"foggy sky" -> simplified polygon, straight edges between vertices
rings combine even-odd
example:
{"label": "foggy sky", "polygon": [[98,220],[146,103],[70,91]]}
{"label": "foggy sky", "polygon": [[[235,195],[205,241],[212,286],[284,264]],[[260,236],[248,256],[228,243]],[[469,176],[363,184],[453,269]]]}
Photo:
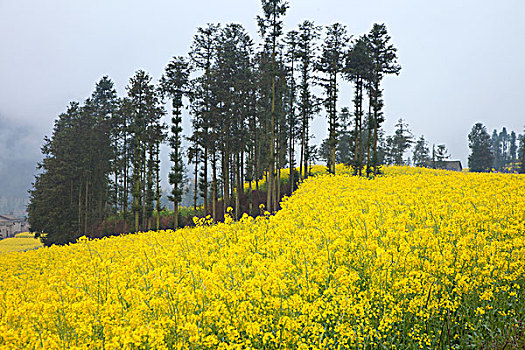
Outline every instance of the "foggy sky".
{"label": "foggy sky", "polygon": [[[467,136],[473,124],[481,120],[490,131],[503,127],[522,134],[525,120],[521,102],[525,96],[524,77],[525,2],[521,0],[469,1],[453,0],[429,1],[413,0],[397,1],[291,0],[285,23],[285,30],[294,29],[305,19],[310,19],[323,26],[338,22],[345,24],[354,38],[369,31],[375,22],[385,23],[397,49],[402,70],[399,76],[388,76],[384,81],[386,133],[391,134],[396,120],[403,117],[415,136],[424,135],[430,143],[445,143],[454,159],[460,159],[465,167],[469,151]],[[120,96],[124,95],[129,78],[139,69],[149,72],[156,82],[172,56],[186,54],[198,26],[219,22],[224,23],[235,22],[243,24],[258,43],[255,17],[261,13],[259,0],[184,1],[94,0],[0,0],[0,116],[13,125],[21,126],[30,142],[23,142],[18,154],[30,154],[37,157],[44,135],[50,135],[54,120],[74,100],[82,102],[91,94],[97,81],[106,74],[112,79]],[[317,135],[316,144],[327,136],[324,112],[314,122],[312,131]],[[347,83],[342,83],[339,107],[351,106],[352,92]],[[183,126],[188,127],[188,115]]]}

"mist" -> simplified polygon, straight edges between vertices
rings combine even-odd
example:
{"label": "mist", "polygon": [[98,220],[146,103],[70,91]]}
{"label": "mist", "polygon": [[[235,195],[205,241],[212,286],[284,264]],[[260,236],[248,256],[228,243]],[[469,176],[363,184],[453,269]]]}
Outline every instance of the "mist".
{"label": "mist", "polygon": [[24,216],[29,196],[28,191],[31,187],[36,172],[37,163],[42,159],[39,151],[42,140],[42,135],[37,129],[25,122],[7,118],[0,114],[0,213],[7,214],[12,214],[16,216]]}

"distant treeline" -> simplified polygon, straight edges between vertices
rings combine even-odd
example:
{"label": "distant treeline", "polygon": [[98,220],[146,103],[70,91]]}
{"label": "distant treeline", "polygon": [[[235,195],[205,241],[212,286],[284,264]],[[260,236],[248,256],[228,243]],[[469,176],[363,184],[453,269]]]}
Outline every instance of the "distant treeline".
{"label": "distant treeline", "polygon": [[[471,153],[468,158],[468,166],[470,171],[477,172],[492,172],[525,173],[525,132],[522,136],[514,131],[507,131],[507,127],[502,127],[501,132],[494,129],[491,136],[482,123],[476,123],[468,136]],[[432,145],[431,149],[428,142],[422,135],[416,140],[404,121],[400,119],[397,123],[393,135],[385,137],[380,137],[380,143],[378,147],[380,164],[393,165],[411,165],[419,167],[442,168],[444,162],[450,158],[447,148],[444,144]],[[351,143],[351,138],[344,134],[337,142],[336,162],[351,164],[351,159],[346,149]],[[321,144],[319,152],[320,160],[327,159],[327,141]]]}
{"label": "distant treeline", "polygon": [[[393,141],[383,137],[382,126],[384,121],[382,80],[385,76],[400,73],[396,50],[384,24],[374,24],[369,33],[352,38],[343,24],[337,23],[322,28],[307,19],[294,30],[283,33],[283,19],[289,6],[284,0],[261,0],[262,12],[257,20],[261,40],[256,44],[241,24],[210,24],[197,30],[187,57],[175,57],[168,63],[159,82],[154,84],[150,75],[140,69],[130,80],[124,97],[118,97],[111,80],[106,76],[98,82],[92,95],[82,104],[74,102],[57,118],[52,136],[45,139],[40,174],[35,181],[28,210],[32,230],[47,233],[44,244],[63,244],[94,232],[107,217],[122,215],[134,231],[159,228],[157,212],[161,212],[160,145],[166,141],[170,147],[170,201],[174,203],[173,227],[179,227],[178,211],[183,185],[184,163],[194,171],[197,187],[204,203],[203,214],[216,218],[230,206],[234,208],[233,215],[240,216],[240,197],[246,181],[249,185],[248,192],[259,190],[257,179],[266,177],[266,209],[272,212],[278,209],[279,201],[285,189],[281,188],[280,168],[297,167],[300,171],[291,173],[288,192],[293,191],[297,178],[306,179],[311,162],[324,155],[329,171],[333,173],[339,157],[354,168],[356,175],[373,176],[379,174],[381,164],[390,160],[381,146]],[[310,120],[324,110],[328,122],[329,136],[321,150],[311,146]],[[343,82],[354,87],[353,108],[338,108],[339,87]],[[182,109],[188,107],[192,125],[188,150],[182,150]],[[171,104],[171,123],[164,125],[165,103]]]}
{"label": "distant treeline", "polygon": [[525,134],[519,135],[514,131],[508,132],[504,126],[499,133],[495,128],[490,137],[485,126],[481,123],[476,123],[468,136],[471,153],[468,160],[470,171],[483,172],[493,171],[502,172],[512,172],[525,173]]}
{"label": "distant treeline", "polygon": [[[394,134],[385,137],[382,130],[379,131],[377,151],[377,155],[378,163],[382,165],[411,165],[419,167],[438,168],[442,168],[444,164],[450,157],[450,155],[445,144],[434,144],[430,145],[423,135],[416,139],[410,130],[407,123],[403,119],[399,119],[395,126]],[[354,144],[353,132],[342,129],[337,140],[335,154],[335,162],[353,166],[355,161],[351,148]],[[322,142],[318,149],[315,150],[315,159],[319,161],[325,161],[328,165],[330,161],[329,139]],[[348,125],[352,124],[349,112],[343,109],[342,120],[348,119]]]}

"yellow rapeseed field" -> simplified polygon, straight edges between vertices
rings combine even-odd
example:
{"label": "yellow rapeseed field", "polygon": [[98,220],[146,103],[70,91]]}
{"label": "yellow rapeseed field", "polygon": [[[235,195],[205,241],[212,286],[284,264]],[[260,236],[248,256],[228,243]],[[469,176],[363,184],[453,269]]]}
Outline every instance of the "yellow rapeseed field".
{"label": "yellow rapeseed field", "polygon": [[481,348],[521,322],[525,314],[525,179],[524,175],[476,174],[394,167],[386,169],[386,175],[371,180],[349,176],[339,167],[339,175],[320,175],[304,182],[276,215],[254,218],[244,216],[241,221],[212,225],[205,219],[199,219],[199,227],[175,231],[149,232],[91,241],[82,238],[78,244],[0,255],[0,349],[295,349],[390,349]]}
{"label": "yellow rapeseed field", "polygon": [[15,234],[15,237],[8,238],[0,240],[0,254],[3,253],[12,252],[25,251],[34,249],[38,248],[42,246],[41,240],[34,238],[34,234],[26,232],[22,233]]}

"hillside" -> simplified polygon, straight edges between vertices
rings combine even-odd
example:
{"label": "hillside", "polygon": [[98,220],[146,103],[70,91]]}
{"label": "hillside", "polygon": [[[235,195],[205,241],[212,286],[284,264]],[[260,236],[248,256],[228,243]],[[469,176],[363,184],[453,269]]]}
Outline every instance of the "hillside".
{"label": "hillside", "polygon": [[6,348],[205,349],[254,348],[258,349],[393,348],[494,348],[507,342],[506,349],[523,345],[515,336],[523,332],[525,273],[525,177],[521,175],[459,173],[403,167],[386,168],[386,175],[372,180],[345,175],[321,175],[304,182],[293,196],[285,200],[278,214],[213,225],[201,218],[198,227],[171,231],[149,232],[91,241],[83,239],[77,244],[0,255],[0,348]]}
{"label": "hillside", "polygon": [[0,110],[0,214],[10,214],[20,217],[26,216],[26,209],[29,197],[28,191],[31,187],[36,171],[37,163],[41,158],[39,154],[41,134],[35,130],[34,126],[25,123],[12,118],[9,119],[3,116]]}

